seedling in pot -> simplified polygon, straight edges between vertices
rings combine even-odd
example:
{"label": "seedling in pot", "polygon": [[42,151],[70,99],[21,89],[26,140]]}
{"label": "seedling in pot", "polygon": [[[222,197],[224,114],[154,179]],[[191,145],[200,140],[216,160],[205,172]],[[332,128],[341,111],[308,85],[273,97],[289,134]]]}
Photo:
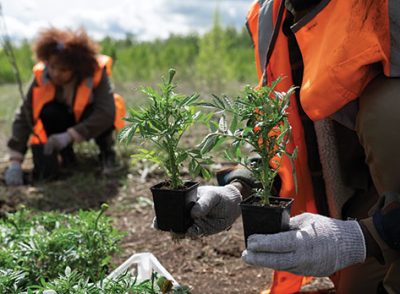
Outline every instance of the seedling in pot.
{"label": "seedling in pot", "polygon": [[201,113],[198,109],[199,95],[195,94],[188,96],[178,94],[174,92],[176,87],[172,82],[175,73],[175,69],[170,69],[168,78],[159,87],[159,91],[149,87],[142,90],[150,100],[150,104],[139,108],[131,108],[128,112],[129,116],[125,120],[130,123],[120,134],[120,139],[130,143],[135,135],[142,139],[143,144],[138,153],[132,156],[133,160],[148,160],[157,164],[166,172],[167,178],[151,188],[153,197],[158,227],[162,230],[178,233],[184,233],[191,224],[190,211],[196,200],[198,182],[184,181],[181,176],[182,167],[187,163],[189,174],[194,178],[197,174],[209,179],[210,173],[204,166],[211,163],[211,160],[198,150],[181,147],[182,136],[196,123],[207,121],[209,116]]}
{"label": "seedling in pot", "polygon": [[[275,233],[289,228],[289,219],[290,207],[293,199],[274,197],[272,191],[280,166],[283,156],[288,156],[292,164],[293,176],[295,180],[294,159],[298,148],[289,151],[287,145],[291,137],[291,128],[287,116],[287,110],[291,96],[294,92],[294,88],[290,88],[286,93],[274,91],[275,86],[280,81],[276,80],[270,87],[263,87],[257,90],[247,86],[241,96],[234,99],[214,96],[213,101],[202,105],[217,109],[222,115],[212,132],[206,136],[201,145],[210,148],[214,145],[229,141],[225,155],[231,161],[250,171],[256,182],[260,183],[261,188],[254,190],[252,195],[241,203],[246,241],[249,235],[256,233]],[[257,161],[251,160],[255,153],[258,157]],[[249,219],[255,217],[254,223],[247,223]],[[243,151],[249,146],[251,151],[247,153]]]}

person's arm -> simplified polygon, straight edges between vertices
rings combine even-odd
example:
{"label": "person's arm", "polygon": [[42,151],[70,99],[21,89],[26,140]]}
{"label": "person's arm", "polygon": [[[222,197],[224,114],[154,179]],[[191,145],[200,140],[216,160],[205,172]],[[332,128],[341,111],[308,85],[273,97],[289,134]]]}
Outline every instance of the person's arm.
{"label": "person's arm", "polygon": [[27,143],[32,132],[32,126],[33,122],[32,117],[32,90],[36,85],[34,78],[30,85],[25,98],[16,113],[12,125],[11,137],[8,142],[7,145],[9,149],[9,165],[5,172],[5,181],[7,186],[18,186],[23,185],[23,173],[21,165],[24,159],[24,156],[27,150]]}
{"label": "person's arm", "polygon": [[10,150],[10,159],[17,159],[22,161],[25,154],[27,150],[27,145],[29,138],[32,133],[32,127],[33,123],[32,118],[32,93],[33,89],[36,85],[34,78],[30,85],[25,98],[16,113],[12,125],[11,137],[8,141],[7,145]]}
{"label": "person's arm", "polygon": [[92,105],[93,109],[89,115],[73,127],[68,130],[76,142],[89,139],[94,138],[113,126],[115,115],[115,107],[113,93],[110,81],[104,69],[99,85],[93,90],[93,101]]}
{"label": "person's arm", "polygon": [[385,193],[384,197],[380,199],[377,208],[372,217],[367,218],[359,221],[365,237],[367,252],[367,256],[375,257],[381,264],[388,264],[400,258],[400,194],[396,193]]}
{"label": "person's arm", "polygon": [[365,151],[368,166],[376,189],[381,197],[378,201],[372,216],[359,221],[366,237],[367,255],[376,257],[382,263],[390,263],[400,258],[400,163],[400,158],[397,154],[400,147],[399,130],[399,107],[398,92],[400,88],[400,78],[388,78],[381,74],[369,83],[359,98],[359,108],[356,123],[356,130],[361,144]]}

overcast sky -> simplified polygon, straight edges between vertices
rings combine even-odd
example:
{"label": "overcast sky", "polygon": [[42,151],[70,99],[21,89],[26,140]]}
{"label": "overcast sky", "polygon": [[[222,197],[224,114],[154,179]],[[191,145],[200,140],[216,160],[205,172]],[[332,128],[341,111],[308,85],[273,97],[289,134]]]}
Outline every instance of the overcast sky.
{"label": "overcast sky", "polygon": [[4,0],[0,0],[8,31],[12,39],[33,38],[39,29],[51,25],[59,27],[70,27],[74,28],[83,25],[92,37],[98,39],[108,35],[118,38],[122,38],[128,33],[132,33],[140,40],[151,40],[155,38],[167,38],[171,33],[180,34],[186,34],[192,32],[202,33],[211,27],[214,10],[218,7],[223,24],[242,28],[245,22],[245,16],[249,7],[253,0],[129,0]]}

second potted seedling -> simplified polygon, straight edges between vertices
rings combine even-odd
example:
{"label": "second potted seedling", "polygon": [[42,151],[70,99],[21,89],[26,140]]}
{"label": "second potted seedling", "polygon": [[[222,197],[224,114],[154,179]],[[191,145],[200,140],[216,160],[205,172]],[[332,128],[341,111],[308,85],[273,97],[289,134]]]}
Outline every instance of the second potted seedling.
{"label": "second potted seedling", "polygon": [[143,91],[150,100],[150,104],[144,107],[134,108],[129,109],[127,121],[129,125],[121,132],[120,139],[130,142],[135,135],[142,139],[144,143],[149,143],[148,148],[140,148],[138,153],[132,156],[134,160],[145,159],[157,164],[167,173],[167,179],[151,187],[158,228],[165,231],[172,231],[176,233],[185,233],[187,229],[193,222],[190,216],[190,211],[196,200],[198,183],[191,181],[185,181],[180,177],[183,164],[187,163],[190,176],[201,175],[206,178],[210,177],[209,171],[202,166],[211,162],[195,149],[191,149],[180,146],[181,138],[190,127],[202,120],[203,116],[197,109],[198,95],[194,94],[189,96],[181,95],[174,92],[176,87],[172,82],[175,73],[175,69],[170,69],[168,79],[164,80],[158,92],[152,88],[144,88]]}
{"label": "second potted seedling", "polygon": [[[255,180],[260,183],[261,188],[253,190],[252,195],[240,203],[241,207],[245,239],[247,247],[247,237],[253,234],[268,234],[275,233],[289,229],[290,208],[293,202],[293,198],[284,198],[273,195],[273,185],[278,173],[282,157],[287,155],[292,163],[293,175],[295,179],[294,165],[293,161],[296,155],[297,148],[288,153],[287,146],[291,136],[291,128],[287,118],[287,109],[290,97],[294,93],[294,88],[289,89],[287,93],[274,91],[277,81],[270,87],[263,87],[258,90],[246,87],[243,95],[233,100],[227,97],[214,97],[213,102],[203,104],[218,110],[223,114],[214,130],[202,141],[201,146],[212,146],[225,141],[229,142],[225,155],[231,161],[250,171]],[[249,159],[255,154],[259,158],[255,161]],[[250,152],[245,153],[246,147],[250,147]]]}

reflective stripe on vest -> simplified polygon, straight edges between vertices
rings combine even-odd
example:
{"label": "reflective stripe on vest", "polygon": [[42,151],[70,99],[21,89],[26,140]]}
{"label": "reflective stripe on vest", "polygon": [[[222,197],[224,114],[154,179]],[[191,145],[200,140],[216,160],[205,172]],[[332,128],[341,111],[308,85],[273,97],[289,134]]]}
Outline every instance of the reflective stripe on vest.
{"label": "reflective stripe on vest", "polygon": [[[33,70],[37,86],[32,89],[32,110],[34,125],[33,130],[34,136],[32,136],[30,143],[33,144],[43,144],[48,140],[42,123],[39,117],[44,105],[52,101],[55,97],[55,87],[48,78],[45,66],[43,63],[39,63],[33,67]],[[112,75],[111,74],[112,59],[109,57],[104,55],[100,55],[96,58],[99,65],[93,76],[85,79],[81,82],[76,91],[73,108],[74,117],[76,122],[79,122],[82,116],[84,111],[89,103],[92,96],[93,89],[97,87],[101,80],[104,67],[108,76]],[[115,112],[115,116],[114,125],[116,129],[121,129],[124,125],[123,117],[125,116],[126,110],[123,98],[119,94],[114,94]]]}

